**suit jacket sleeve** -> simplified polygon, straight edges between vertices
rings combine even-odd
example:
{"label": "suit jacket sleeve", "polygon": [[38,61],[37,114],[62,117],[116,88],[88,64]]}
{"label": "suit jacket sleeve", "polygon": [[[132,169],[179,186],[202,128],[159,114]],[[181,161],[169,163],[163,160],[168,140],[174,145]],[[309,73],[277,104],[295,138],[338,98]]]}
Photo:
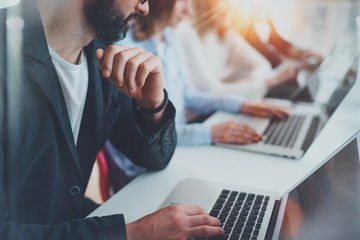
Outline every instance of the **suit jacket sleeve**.
{"label": "suit jacket sleeve", "polygon": [[4,187],[4,157],[2,145],[0,143],[0,221],[0,239],[35,239],[58,240],[88,240],[111,239],[126,240],[126,234],[124,216],[119,214],[103,217],[95,217],[83,219],[77,219],[53,225],[28,224],[7,220],[8,210],[6,203],[6,193]]}
{"label": "suit jacket sleeve", "polygon": [[166,107],[163,119],[163,123],[159,129],[145,129],[143,120],[140,114],[132,104],[131,107],[131,123],[129,124],[120,118],[110,139],[114,146],[127,156],[136,164],[142,167],[146,167],[150,170],[160,170],[165,168],[168,164],[175,150],[177,138],[176,139],[175,120],[175,109],[170,100],[167,107]]}

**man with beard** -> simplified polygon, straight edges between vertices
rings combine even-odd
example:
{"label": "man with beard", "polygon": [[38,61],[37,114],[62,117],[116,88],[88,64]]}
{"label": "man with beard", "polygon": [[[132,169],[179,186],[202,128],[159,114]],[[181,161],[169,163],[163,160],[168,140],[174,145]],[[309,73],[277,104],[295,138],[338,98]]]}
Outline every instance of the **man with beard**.
{"label": "man with beard", "polygon": [[[8,80],[7,93],[9,103],[0,117],[6,122],[0,132],[0,239],[77,239],[129,239],[184,239],[215,236],[223,233],[218,220],[210,216],[201,208],[193,206],[169,206],[132,223],[126,224],[122,214],[101,217],[84,218],[98,206],[83,196],[85,191],[96,155],[107,139],[139,165],[157,171],[166,167],[175,149],[176,135],[174,128],[175,109],[167,98],[161,62],[158,58],[137,48],[133,49],[120,46],[105,45],[124,36],[129,20],[148,13],[148,3],[144,0],[36,0],[26,0],[16,7],[24,9],[24,42],[22,78]],[[100,37],[102,43],[94,38]]]}

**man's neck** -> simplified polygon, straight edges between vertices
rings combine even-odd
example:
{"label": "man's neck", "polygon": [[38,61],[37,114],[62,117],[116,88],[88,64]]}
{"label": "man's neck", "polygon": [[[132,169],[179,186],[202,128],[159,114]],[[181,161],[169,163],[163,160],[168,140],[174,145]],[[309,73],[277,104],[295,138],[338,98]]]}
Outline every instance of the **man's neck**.
{"label": "man's neck", "polygon": [[[94,35],[86,23],[81,5],[83,1],[67,0],[62,1],[50,0],[39,0],[39,9],[45,32],[46,37],[48,44],[60,57],[69,62],[75,64],[79,64],[82,49],[94,39]],[[61,5],[57,3],[61,1]]]}

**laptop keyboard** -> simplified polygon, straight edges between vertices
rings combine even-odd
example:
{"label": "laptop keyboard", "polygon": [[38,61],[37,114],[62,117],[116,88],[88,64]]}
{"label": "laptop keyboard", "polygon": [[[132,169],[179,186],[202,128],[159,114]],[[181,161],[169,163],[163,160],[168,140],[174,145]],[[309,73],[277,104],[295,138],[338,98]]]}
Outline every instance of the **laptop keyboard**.
{"label": "laptop keyboard", "polygon": [[284,120],[272,119],[268,127],[265,131],[263,135],[264,135],[264,143],[267,144],[286,147],[291,148],[294,146],[296,139],[303,123],[306,117],[297,115],[291,115],[286,119]]}
{"label": "laptop keyboard", "polygon": [[257,240],[265,212],[268,205],[269,196],[257,195],[248,193],[225,190],[223,190],[217,200],[210,212],[211,216],[218,218],[225,233],[223,236],[208,238],[202,238],[208,240],[233,240],[246,239]]}

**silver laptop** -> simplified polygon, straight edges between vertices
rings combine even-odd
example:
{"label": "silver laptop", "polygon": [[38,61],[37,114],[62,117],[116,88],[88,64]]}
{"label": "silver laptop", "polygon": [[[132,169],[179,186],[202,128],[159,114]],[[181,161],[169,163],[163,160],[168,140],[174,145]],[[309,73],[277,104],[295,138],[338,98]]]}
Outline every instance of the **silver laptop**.
{"label": "silver laptop", "polygon": [[357,44],[355,40],[350,38],[351,39],[340,39],[333,47],[330,53],[317,67],[313,67],[302,69],[298,72],[297,79],[297,85],[289,85],[281,86],[271,89],[269,93],[264,97],[269,98],[286,99],[295,102],[312,102],[316,101],[316,97],[320,86],[322,78],[329,78],[332,80],[336,79],[339,81],[343,79],[357,55],[356,49]]}
{"label": "silver laptop", "polygon": [[329,240],[350,239],[360,239],[360,160],[359,156],[360,140],[360,132],[358,132],[317,166],[298,183],[282,196],[274,192],[214,182],[210,182],[197,179],[186,179],[179,183],[165,201],[163,207],[173,204],[198,205],[207,210],[209,214],[219,219],[225,232],[225,236],[212,239],[273,239],[294,240],[325,239]]}
{"label": "silver laptop", "polygon": [[[257,143],[247,145],[231,144],[215,143],[218,145],[239,149],[280,156],[297,159],[303,155],[309,147],[322,128],[354,84],[358,63],[358,59],[355,54],[351,54],[351,59],[348,52],[346,54],[347,64],[342,57],[342,66],[337,68],[342,72],[339,78],[338,86],[329,98],[328,102],[323,104],[309,103],[298,103],[294,104],[289,101],[270,99],[264,101],[289,107],[289,112],[290,116],[285,120],[280,121],[276,119],[270,119],[258,118],[242,114],[234,114],[223,112],[217,112],[210,116],[204,123],[211,125],[228,121],[237,121],[248,125],[257,131],[258,133],[263,135],[263,140]],[[336,68],[331,65],[340,65],[339,61],[334,61],[326,60],[330,63],[323,63],[322,67],[319,67],[319,74],[326,70],[330,70]],[[317,84],[308,84],[311,95],[316,93]],[[316,76],[311,77],[316,79]]]}
{"label": "silver laptop", "polygon": [[324,109],[320,106],[315,107],[306,105],[299,105],[295,104],[290,107],[289,112],[289,116],[287,119],[279,121],[278,119],[259,118],[242,114],[235,114],[219,111],[210,116],[204,123],[210,125],[228,121],[234,121],[246,124],[254,129],[257,133],[262,134],[263,138],[260,142],[246,145],[218,143],[215,145],[262,153],[297,159],[301,157],[311,144],[313,140],[317,135],[327,120],[327,117]]}

